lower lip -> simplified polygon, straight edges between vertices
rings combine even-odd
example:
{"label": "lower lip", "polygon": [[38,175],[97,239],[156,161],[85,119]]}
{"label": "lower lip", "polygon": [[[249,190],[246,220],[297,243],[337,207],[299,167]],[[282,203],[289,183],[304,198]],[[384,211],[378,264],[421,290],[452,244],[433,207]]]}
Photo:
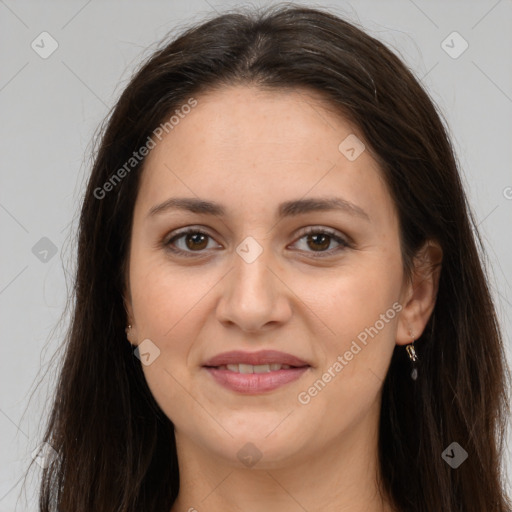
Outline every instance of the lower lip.
{"label": "lower lip", "polygon": [[228,389],[241,393],[248,394],[257,394],[274,390],[288,383],[298,379],[310,368],[310,366],[296,368],[284,369],[262,373],[244,374],[226,370],[210,367],[204,367],[216,381]]}

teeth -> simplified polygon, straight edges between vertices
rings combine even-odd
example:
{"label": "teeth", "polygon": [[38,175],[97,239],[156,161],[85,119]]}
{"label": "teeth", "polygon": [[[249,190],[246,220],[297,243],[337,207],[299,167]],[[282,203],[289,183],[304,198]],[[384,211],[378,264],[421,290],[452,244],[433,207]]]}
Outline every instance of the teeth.
{"label": "teeth", "polygon": [[264,364],[260,365],[254,365],[254,368],[253,373],[265,373],[270,372],[270,368],[269,364]]}
{"label": "teeth", "polygon": [[281,369],[290,369],[292,366],[283,364],[276,363],[269,364],[254,365],[246,364],[231,364],[219,366],[218,369],[223,370],[227,370],[235,372],[244,374],[259,373],[265,373],[273,371],[277,371]]}
{"label": "teeth", "polygon": [[246,364],[239,364],[239,373],[245,374],[254,373],[254,366]]}

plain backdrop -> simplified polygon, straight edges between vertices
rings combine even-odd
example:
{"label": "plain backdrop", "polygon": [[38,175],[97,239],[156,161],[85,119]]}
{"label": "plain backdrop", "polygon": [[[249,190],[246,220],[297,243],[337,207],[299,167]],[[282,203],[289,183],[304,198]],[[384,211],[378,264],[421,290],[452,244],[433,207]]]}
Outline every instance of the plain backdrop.
{"label": "plain backdrop", "polygon": [[[181,26],[200,21],[214,10],[220,12],[243,5],[267,5],[274,2],[223,2],[211,0],[163,1],[28,1],[0,0],[0,156],[1,160],[0,223],[2,238],[0,277],[1,346],[0,371],[0,512],[36,510],[35,497],[38,473],[27,482],[25,493],[20,494],[22,478],[33,451],[39,444],[60,357],[56,351],[61,341],[68,316],[58,325],[72,280],[77,212],[90,168],[92,136],[129,80],[132,71],[167,32],[178,33]],[[451,133],[467,192],[486,246],[491,284],[510,357],[512,328],[511,255],[512,187],[512,4],[511,0],[435,1],[417,0],[381,1],[295,2],[325,8],[365,27],[370,34],[388,44],[408,64],[442,111]],[[507,464],[512,475],[509,438]]]}

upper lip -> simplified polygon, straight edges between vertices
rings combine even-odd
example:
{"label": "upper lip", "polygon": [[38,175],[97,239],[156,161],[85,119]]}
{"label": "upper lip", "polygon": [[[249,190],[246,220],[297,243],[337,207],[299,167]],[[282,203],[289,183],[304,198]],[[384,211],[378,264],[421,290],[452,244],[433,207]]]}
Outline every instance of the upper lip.
{"label": "upper lip", "polygon": [[310,366],[307,362],[297,357],[287,353],[273,350],[264,350],[256,352],[232,351],[222,353],[215,356],[206,361],[203,366],[215,367],[230,364],[243,364],[258,365],[274,363],[282,364],[297,367]]}

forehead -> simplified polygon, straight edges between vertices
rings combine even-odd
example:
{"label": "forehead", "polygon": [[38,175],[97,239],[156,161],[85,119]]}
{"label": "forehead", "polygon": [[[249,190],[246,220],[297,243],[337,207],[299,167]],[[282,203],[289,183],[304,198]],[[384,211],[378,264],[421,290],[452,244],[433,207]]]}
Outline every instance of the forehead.
{"label": "forehead", "polygon": [[210,92],[196,97],[197,104],[159,141],[146,158],[139,194],[146,206],[176,194],[203,197],[228,198],[232,204],[238,202],[240,207],[249,205],[247,201],[266,198],[268,202],[303,197],[311,191],[312,195],[332,194],[336,190],[352,197],[354,203],[357,197],[373,195],[373,199],[367,197],[365,201],[389,201],[380,170],[368,151],[364,151],[352,162],[339,147],[347,138],[356,137],[362,143],[362,137],[357,127],[344,118],[320,95],[308,90],[261,90],[254,87],[235,86]]}
{"label": "forehead", "polygon": [[299,156],[306,152],[311,157],[313,147],[321,143],[321,149],[329,149],[329,153],[334,159],[339,157],[338,146],[340,137],[359,131],[340,115],[335,114],[334,106],[318,93],[304,89],[263,90],[255,87],[241,86],[232,86],[209,92],[196,98],[197,106],[174,127],[168,142],[184,150],[192,148],[180,145],[184,140],[191,141],[199,145],[193,153],[200,157],[207,149],[214,148],[218,156],[224,153],[230,157],[234,151],[265,145],[263,156],[268,157],[274,145],[274,156],[281,154]]}

